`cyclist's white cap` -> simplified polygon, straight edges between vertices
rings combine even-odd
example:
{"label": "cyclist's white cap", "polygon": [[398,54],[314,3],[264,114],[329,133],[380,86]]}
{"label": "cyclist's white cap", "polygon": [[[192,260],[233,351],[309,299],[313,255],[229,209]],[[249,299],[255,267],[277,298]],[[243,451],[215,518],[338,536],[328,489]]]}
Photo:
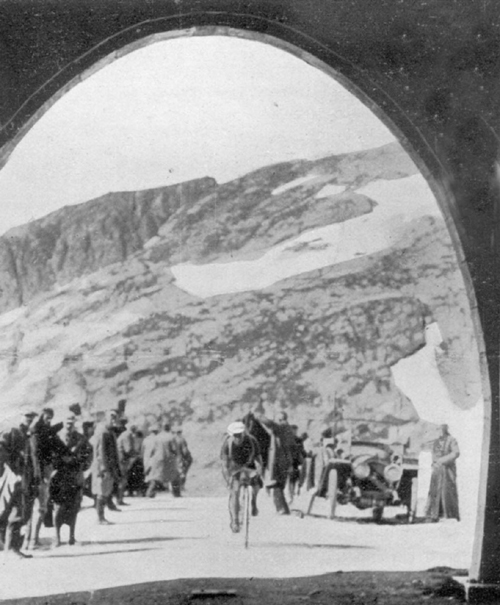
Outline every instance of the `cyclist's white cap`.
{"label": "cyclist's white cap", "polygon": [[230,435],[234,435],[243,433],[245,431],[245,427],[244,423],[240,421],[237,421],[232,423],[228,426],[227,431]]}

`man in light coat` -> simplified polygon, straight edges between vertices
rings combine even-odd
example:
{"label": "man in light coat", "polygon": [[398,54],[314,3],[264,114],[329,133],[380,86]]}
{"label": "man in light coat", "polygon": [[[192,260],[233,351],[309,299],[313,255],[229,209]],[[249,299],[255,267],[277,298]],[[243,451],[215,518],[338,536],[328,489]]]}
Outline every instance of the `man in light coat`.
{"label": "man in light coat", "polygon": [[174,497],[180,497],[180,476],[178,464],[177,446],[169,424],[165,424],[162,431],[149,443],[143,442],[143,451],[146,481],[148,484],[147,497],[154,497],[157,489],[159,485],[166,487],[171,486]]}

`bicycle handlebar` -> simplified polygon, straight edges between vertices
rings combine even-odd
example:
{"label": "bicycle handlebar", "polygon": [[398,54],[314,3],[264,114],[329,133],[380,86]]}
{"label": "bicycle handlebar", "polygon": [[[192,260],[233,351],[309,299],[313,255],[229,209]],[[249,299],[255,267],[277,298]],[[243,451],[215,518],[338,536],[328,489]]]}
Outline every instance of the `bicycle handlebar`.
{"label": "bicycle handlebar", "polygon": [[231,473],[230,478],[232,481],[238,474],[241,482],[248,482],[259,475],[258,470],[246,467],[241,468],[236,470]]}

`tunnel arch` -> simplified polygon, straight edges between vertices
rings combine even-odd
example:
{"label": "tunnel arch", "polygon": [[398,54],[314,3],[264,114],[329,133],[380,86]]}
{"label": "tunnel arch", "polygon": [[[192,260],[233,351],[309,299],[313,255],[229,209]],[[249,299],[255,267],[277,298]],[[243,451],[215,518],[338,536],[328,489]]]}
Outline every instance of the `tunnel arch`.
{"label": "tunnel arch", "polygon": [[[299,28],[286,24],[285,11],[278,5],[271,2],[247,13],[238,13],[226,9],[189,12],[140,20],[126,27],[117,27],[113,33],[88,48],[55,73],[19,105],[3,124],[1,131],[0,165],[4,164],[17,144],[36,121],[67,91],[100,68],[128,53],[166,37],[209,35],[229,35],[245,37],[274,45],[295,55],[332,76],[366,105],[396,136],[429,183],[448,226],[467,290],[483,367],[483,389],[486,407],[486,432],[482,459],[487,460],[491,439],[488,428],[498,422],[498,410],[490,403],[498,399],[498,370],[495,366],[496,346],[492,341],[494,334],[488,334],[488,325],[497,326],[490,317],[492,301],[488,303],[483,299],[492,297],[493,288],[483,276],[498,264],[496,258],[487,251],[473,252],[477,239],[477,226],[467,227],[465,214],[457,201],[455,168],[451,158],[436,151],[440,143],[433,142],[421,126],[429,127],[423,120],[414,119],[376,78],[372,78],[369,71],[324,43],[320,36],[314,36]],[[491,564],[481,571],[480,559],[482,550],[483,525],[480,510],[476,535],[477,543],[472,576],[489,579],[492,573]],[[486,490],[488,466],[483,464],[482,491]],[[488,264],[481,264],[481,254],[488,256]],[[474,116],[467,122],[473,127]],[[483,294],[478,297],[478,289],[483,288]],[[456,135],[466,137],[466,132]],[[487,127],[482,133],[490,133]]]}

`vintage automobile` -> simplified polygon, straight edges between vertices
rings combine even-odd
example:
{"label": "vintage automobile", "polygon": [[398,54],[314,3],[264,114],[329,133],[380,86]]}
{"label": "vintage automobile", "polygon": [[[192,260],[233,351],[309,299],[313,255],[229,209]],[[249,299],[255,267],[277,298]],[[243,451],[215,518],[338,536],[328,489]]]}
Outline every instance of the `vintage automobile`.
{"label": "vintage automobile", "polygon": [[399,443],[389,444],[352,436],[352,430],[347,430],[343,434],[332,437],[323,437],[316,459],[315,486],[310,490],[306,514],[311,514],[313,504],[316,497],[328,498],[329,502],[329,518],[335,518],[337,504],[352,504],[359,509],[372,509],[372,517],[374,521],[380,522],[383,516],[384,508],[388,506],[406,507],[406,519],[411,523],[415,520],[417,503],[418,475],[418,459],[416,455],[410,455],[405,446]]}

